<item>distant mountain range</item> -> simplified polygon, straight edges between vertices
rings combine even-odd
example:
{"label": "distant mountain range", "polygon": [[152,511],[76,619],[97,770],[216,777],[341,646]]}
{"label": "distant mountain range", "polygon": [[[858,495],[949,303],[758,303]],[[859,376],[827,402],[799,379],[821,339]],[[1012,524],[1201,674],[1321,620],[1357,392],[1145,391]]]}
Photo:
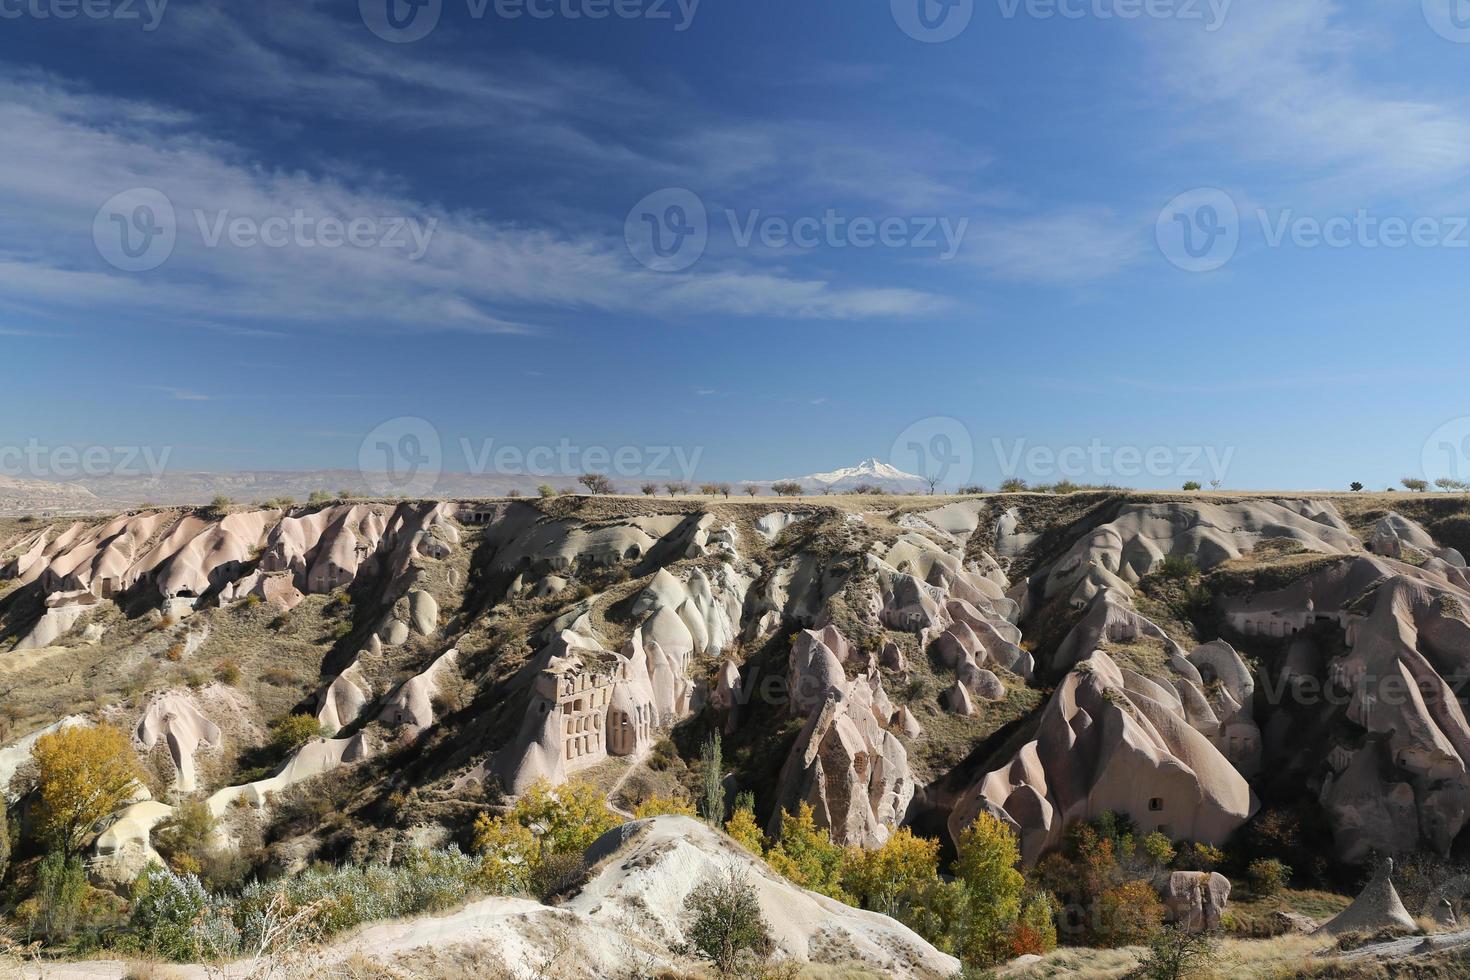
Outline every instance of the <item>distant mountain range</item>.
{"label": "distant mountain range", "polygon": [[921,477],[901,470],[876,458],[869,458],[854,466],[823,473],[816,473],[794,478],[789,481],[802,484],[809,492],[834,492],[849,491],[862,487],[870,487],[894,493],[927,492],[929,488],[927,481]]}
{"label": "distant mountain range", "polygon": [[[0,514],[62,515],[112,512],[144,506],[198,506],[223,496],[242,504],[289,497],[302,504],[315,492],[374,498],[398,495],[394,484],[379,474],[363,474],[355,469],[299,471],[168,472],[158,475],[119,475],[84,477],[63,483],[0,476]],[[404,486],[400,491],[414,497],[427,496],[448,499],[481,499],[517,494],[533,497],[543,483],[561,491],[582,492],[578,475],[556,476],[441,473],[428,493],[420,482]],[[892,493],[928,492],[927,482],[877,459],[867,459],[854,466],[790,479],[812,494],[849,492],[867,486]],[[670,476],[644,479],[611,479],[615,493],[638,495],[644,482],[656,484],[663,495],[668,482],[679,482]],[[767,492],[774,481],[748,481],[742,484]],[[690,489],[696,491],[700,482],[697,478]]]}

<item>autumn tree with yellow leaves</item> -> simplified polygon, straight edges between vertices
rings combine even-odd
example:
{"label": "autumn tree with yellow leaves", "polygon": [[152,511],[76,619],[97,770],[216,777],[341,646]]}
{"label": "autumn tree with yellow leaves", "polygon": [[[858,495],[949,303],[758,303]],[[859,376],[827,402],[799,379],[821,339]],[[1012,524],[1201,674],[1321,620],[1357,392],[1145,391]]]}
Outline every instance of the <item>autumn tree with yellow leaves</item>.
{"label": "autumn tree with yellow leaves", "polygon": [[38,792],[41,805],[39,830],[53,845],[68,853],[80,851],[94,824],[115,812],[134,797],[142,783],[142,770],[125,733],[114,726],[103,724],[89,727],[79,726],[66,728],[39,738],[32,749],[38,772]]}

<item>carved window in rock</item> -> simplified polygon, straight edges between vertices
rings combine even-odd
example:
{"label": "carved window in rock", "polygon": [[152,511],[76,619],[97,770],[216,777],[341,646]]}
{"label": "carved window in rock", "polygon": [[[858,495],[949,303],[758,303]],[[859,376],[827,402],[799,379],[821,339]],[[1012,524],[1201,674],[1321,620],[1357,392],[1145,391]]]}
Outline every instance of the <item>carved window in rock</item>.
{"label": "carved window in rock", "polygon": [[1164,808],[1164,804],[1162,798],[1152,798],[1149,802],[1149,810],[1152,812],[1161,812]]}

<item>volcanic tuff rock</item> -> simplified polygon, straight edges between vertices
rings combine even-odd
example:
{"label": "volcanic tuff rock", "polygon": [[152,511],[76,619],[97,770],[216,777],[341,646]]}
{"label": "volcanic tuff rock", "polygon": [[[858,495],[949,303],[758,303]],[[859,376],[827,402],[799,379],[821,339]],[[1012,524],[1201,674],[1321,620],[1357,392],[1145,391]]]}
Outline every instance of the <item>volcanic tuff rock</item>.
{"label": "volcanic tuff rock", "polygon": [[[62,703],[25,717],[0,755],[0,776],[22,768],[37,733],[66,714],[113,719],[137,732],[139,751],[164,746],[181,794],[198,793],[223,820],[223,842],[263,831],[281,793],[335,769],[350,777],[360,800],[343,819],[365,848],[398,840],[376,798],[421,793],[446,803],[481,785],[511,793],[584,775],[619,791],[651,784],[649,762],[680,748],[688,765],[711,728],[726,733],[731,790],[758,789],[760,820],[771,829],[803,802],[840,842],[874,847],[921,813],[957,834],[983,809],[1016,826],[1028,862],[1059,843],[1068,824],[1112,808],[1170,836],[1219,843],[1251,817],[1267,787],[1282,781],[1317,794],[1342,859],[1420,848],[1446,853],[1463,834],[1470,809],[1470,731],[1460,690],[1470,673],[1470,570],[1412,501],[1390,514],[1350,500],[1021,495],[950,500],[859,498],[795,504],[568,498],[467,503],[343,502],[314,508],[155,512],[0,527],[0,568],[12,582],[0,603],[14,703],[48,705],[47,680],[85,675]],[[336,737],[313,740],[263,774],[229,771],[278,716],[308,713]],[[118,819],[94,855],[124,869],[146,857],[157,804]],[[1169,566],[1205,592],[1206,609],[1188,622],[1156,586],[1168,557],[1194,560]],[[211,686],[224,660],[239,657],[243,679]]]}
{"label": "volcanic tuff rock", "polygon": [[1067,826],[1110,810],[1131,815],[1145,832],[1159,831],[1174,839],[1190,839],[1219,845],[1255,812],[1259,804],[1245,779],[1212,744],[1189,724],[1172,692],[1120,666],[1101,651],[1072,669],[1041,715],[1034,739],[1026,743],[1005,766],[990,773],[961,797],[950,819],[950,832],[956,836],[982,810],[1011,823],[1020,836],[1024,860],[1033,864],[1044,852],[1059,845]]}
{"label": "volcanic tuff rock", "polygon": [[627,824],[610,832],[587,852],[599,871],[564,907],[605,927],[667,947],[684,941],[688,921],[683,900],[700,883],[732,872],[752,884],[780,957],[805,962],[864,968],[895,978],[934,978],[955,976],[960,965],[890,918],[851,907],[792,885],[747,851],[693,818],[674,816]]}

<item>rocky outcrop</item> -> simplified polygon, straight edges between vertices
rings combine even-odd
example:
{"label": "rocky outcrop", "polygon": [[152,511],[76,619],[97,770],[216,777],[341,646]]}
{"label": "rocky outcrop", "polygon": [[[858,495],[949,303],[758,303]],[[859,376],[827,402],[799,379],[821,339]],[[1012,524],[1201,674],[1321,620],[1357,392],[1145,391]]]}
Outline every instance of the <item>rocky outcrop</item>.
{"label": "rocky outcrop", "polygon": [[44,613],[28,633],[16,643],[14,650],[38,649],[48,647],[73,630],[84,616],[98,608],[99,600],[92,593],[84,591],[54,593],[46,597]]}
{"label": "rocky outcrop", "polygon": [[318,696],[317,720],[327,732],[334,733],[356,721],[362,714],[371,698],[371,691],[358,665],[355,663],[334,679]]}
{"label": "rocky outcrop", "polygon": [[1049,565],[1040,579],[1039,597],[1044,600],[1066,594],[1074,607],[1086,608],[1100,592],[1113,591],[1123,598],[1132,596],[1133,586],[1170,556],[1189,557],[1205,570],[1253,551],[1263,540],[1283,539],[1295,542],[1304,549],[1325,554],[1349,554],[1362,551],[1360,543],[1330,503],[1305,500],[1251,501],[1221,504],[1195,502],[1139,503],[1125,504],[1114,519],[1079,538],[1059,559]]}
{"label": "rocky outcrop", "polygon": [[675,816],[630,823],[609,832],[588,851],[587,860],[599,870],[563,908],[598,924],[666,948],[686,942],[689,917],[684,906],[687,896],[701,883],[733,874],[753,886],[763,919],[768,923],[778,958],[798,964],[826,964],[836,968],[851,968],[855,963],[888,978],[936,980],[957,975],[959,964],[892,919],[803,890],[775,873],[755,856],[699,820]]}
{"label": "rocky outcrop", "polygon": [[1192,727],[1174,702],[1160,696],[1160,688],[1125,670],[1099,652],[1073,669],[1052,697],[1039,719],[1036,734],[1004,767],[990,772],[961,796],[950,818],[950,832],[956,838],[981,810],[1006,820],[1019,833],[1024,858],[1029,864],[1060,843],[1065,829],[1076,821],[1094,818],[1109,810],[1130,815],[1144,832],[1160,831],[1170,837],[1220,844],[1255,812],[1259,804],[1246,781],[1202,734]]}
{"label": "rocky outcrop", "polygon": [[498,752],[489,767],[509,793],[520,794],[541,779],[555,785],[610,756],[636,756],[650,747],[658,731],[689,714],[695,687],[687,676],[688,658],[668,654],[639,628],[619,655],[603,649],[594,637],[564,629],[538,655],[533,666],[536,678],[531,701],[517,738]]}
{"label": "rocky outcrop", "polygon": [[197,788],[195,756],[199,750],[219,748],[222,738],[220,728],[206,717],[188,695],[177,692],[171,692],[152,700],[137,726],[135,736],[144,751],[152,750],[161,740],[165,743],[177,774],[175,786],[183,793],[191,793]]}
{"label": "rocky outcrop", "polygon": [[164,865],[164,861],[150,843],[153,829],[173,815],[174,809],[166,804],[151,800],[145,800],[128,806],[115,815],[97,838],[87,864],[89,875],[98,886],[124,892],[131,887],[138,876],[151,864]]}
{"label": "rocky outcrop", "polygon": [[1431,556],[1458,568],[1465,568],[1466,560],[1457,549],[1440,547],[1423,527],[1402,515],[1391,512],[1378,521],[1367,547],[1376,554],[1400,560],[1408,560],[1417,556],[1419,562]]}
{"label": "rocky outcrop", "polygon": [[360,733],[349,738],[333,739],[315,739],[296,751],[282,768],[273,776],[242,785],[226,787],[212,794],[206,801],[212,815],[219,819],[237,801],[260,808],[267,806],[272,796],[306,780],[340,767],[364,760],[373,754],[373,746],[366,736]]}
{"label": "rocky outcrop", "polygon": [[435,660],[429,668],[404,683],[390,693],[378,719],[386,724],[402,727],[409,737],[415,737],[430,728],[435,722],[434,699],[448,675],[454,674],[458,661],[458,650],[450,650]]}
{"label": "rocky outcrop", "polygon": [[1351,905],[1319,928],[1319,932],[1331,935],[1342,935],[1348,933],[1376,934],[1386,930],[1398,930],[1411,933],[1418,932],[1419,927],[1404,905],[1392,881],[1393,862],[1389,860],[1369,882]]}
{"label": "rocky outcrop", "polygon": [[1230,880],[1217,872],[1184,872],[1171,873],[1164,884],[1162,895],[1169,921],[1190,932],[1216,932],[1220,930],[1231,890]]}
{"label": "rocky outcrop", "polygon": [[[789,681],[792,715],[808,719],[781,771],[771,830],[777,834],[784,815],[805,802],[812,806],[817,824],[829,829],[835,841],[846,844],[880,846],[904,818],[915,789],[905,747],[892,729],[902,721],[882,685],[881,676],[833,626],[819,631],[804,631],[793,646]],[[849,680],[847,664],[862,672]]]}

